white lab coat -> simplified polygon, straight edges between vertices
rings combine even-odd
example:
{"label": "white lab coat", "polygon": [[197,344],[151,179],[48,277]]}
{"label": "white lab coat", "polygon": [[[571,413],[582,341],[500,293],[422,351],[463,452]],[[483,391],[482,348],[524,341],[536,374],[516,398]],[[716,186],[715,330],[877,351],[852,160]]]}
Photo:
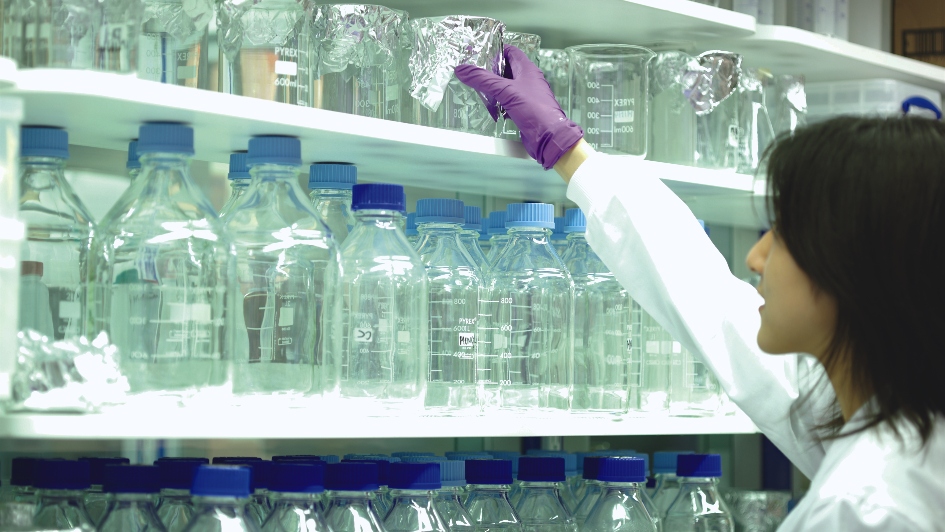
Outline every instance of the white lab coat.
{"label": "white lab coat", "polygon": [[[812,481],[810,490],[779,530],[856,531],[945,531],[945,420],[939,418],[929,446],[920,453],[918,435],[907,429],[905,446],[898,443],[885,428],[835,440],[819,441],[813,429],[835,406],[835,395],[822,366],[810,355],[767,355],[758,348],[756,336],[760,323],[758,308],[763,302],[755,288],[731,275],[728,265],[701,228],[689,208],[654,175],[647,175],[639,160],[596,153],[577,170],[568,187],[567,196],[581,207],[587,218],[587,240],[635,300],[689,350],[700,355],[712,369],[725,391],[771,441]],[[812,401],[794,413],[791,408],[799,397],[813,389]],[[857,424],[867,404],[846,426]]]}

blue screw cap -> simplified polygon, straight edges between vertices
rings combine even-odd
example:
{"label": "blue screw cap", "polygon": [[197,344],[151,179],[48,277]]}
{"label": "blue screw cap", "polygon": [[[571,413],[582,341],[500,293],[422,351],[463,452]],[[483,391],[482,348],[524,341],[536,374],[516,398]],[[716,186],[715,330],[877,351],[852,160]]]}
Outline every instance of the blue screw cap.
{"label": "blue screw cap", "polygon": [[37,460],[34,464],[34,487],[40,489],[63,490],[84,490],[90,488],[90,465],[88,461],[58,460],[51,459],[49,460]]}
{"label": "blue screw cap", "polygon": [[269,491],[292,493],[319,493],[324,491],[325,469],[327,465],[324,461],[282,461],[273,463],[270,470]]}
{"label": "blue screw cap", "polygon": [[91,485],[103,485],[105,477],[105,469],[107,465],[128,464],[131,462],[128,458],[118,457],[81,457],[77,460],[89,462],[90,478]]}
{"label": "blue screw cap", "polygon": [[421,455],[419,456],[403,456],[399,457],[400,461],[404,463],[416,463],[439,462],[444,462],[448,460],[445,456],[435,456]]}
{"label": "blue screw cap", "polygon": [[199,467],[208,463],[206,459],[160,459],[154,462],[158,469],[159,481],[159,488],[164,489],[190,490],[193,483],[196,472]]}
{"label": "blue screw cap", "polygon": [[521,453],[514,451],[487,451],[494,459],[507,460],[512,461],[512,468],[513,476],[517,479],[519,464],[519,458],[521,457]]}
{"label": "blue screw cap", "polygon": [[599,467],[597,478],[603,482],[633,482],[637,483],[646,481],[646,475],[645,464],[642,459],[634,457],[602,457],[598,463]]}
{"label": "blue screw cap", "polygon": [[466,486],[466,462],[461,460],[447,460],[438,462],[440,467],[441,479],[442,486]]}
{"label": "blue screw cap", "polygon": [[266,461],[256,457],[216,457],[212,460],[214,465],[242,465],[248,467],[251,471],[251,490],[267,489],[269,480],[269,468],[273,462]]}
{"label": "blue screw cap", "polygon": [[546,229],[554,229],[554,206],[550,204],[540,203],[514,203],[507,205],[505,228],[522,227],[532,227]]}
{"label": "blue screw cap", "polygon": [[466,205],[464,208],[464,222],[463,229],[466,230],[481,231],[482,229],[481,208],[479,207]]}
{"label": "blue screw cap", "polygon": [[468,484],[499,485],[511,485],[513,481],[512,474],[512,464],[511,460],[480,459],[475,460],[467,460],[465,463],[465,474]]}
{"label": "blue screw cap", "polygon": [[586,480],[598,480],[600,466],[600,462],[603,457],[595,456],[585,456],[583,462],[583,470],[582,477]]}
{"label": "blue screw cap", "polygon": [[554,225],[552,237],[552,240],[563,240],[566,238],[565,225],[565,217],[554,217]]}
{"label": "blue screw cap", "polygon": [[372,183],[370,184],[358,184],[353,186],[352,191],[352,210],[381,210],[404,211],[405,207],[405,194],[401,185],[389,184]]}
{"label": "blue screw cap", "polygon": [[405,451],[395,452],[391,453],[391,456],[401,458],[411,456],[421,456],[432,457],[437,456],[432,452],[427,452]]}
{"label": "blue screw cap", "polygon": [[325,488],[334,491],[351,491],[371,492],[379,490],[378,477],[378,464],[373,462],[342,462],[337,464],[327,464],[325,470]]}
{"label": "blue screw cap", "polygon": [[483,452],[474,452],[452,451],[444,452],[445,457],[450,460],[486,460],[494,458],[490,454]]}
{"label": "blue screw cap", "polygon": [[677,468],[676,473],[678,477],[697,477],[718,478],[722,476],[721,456],[717,454],[680,454],[677,458]]}
{"label": "blue screw cap", "polygon": [[140,125],[137,154],[156,153],[174,153],[188,155],[194,155],[194,130],[189,126],[180,123],[166,122],[151,122]]}
{"label": "blue screw cap", "polygon": [[20,140],[20,156],[25,157],[35,156],[42,157],[54,157],[64,159],[69,159],[68,140],[68,134],[66,130],[57,127],[37,126],[22,126]]}
{"label": "blue screw cap", "polygon": [[251,471],[249,467],[244,465],[202,465],[197,469],[191,489],[191,494],[195,496],[205,496],[247,498],[251,495]]}
{"label": "blue screw cap", "polygon": [[250,179],[251,177],[247,163],[248,152],[235,152],[230,154],[229,159],[229,169],[227,177],[229,180],[244,179]]}
{"label": "blue screw cap", "polygon": [[137,169],[141,168],[141,165],[137,149],[138,144],[138,140],[133,140],[129,142],[127,159],[126,164],[126,169]]}
{"label": "blue screw cap", "polygon": [[660,451],[653,454],[653,470],[654,474],[676,474],[677,460],[680,454],[693,454],[693,451]]}
{"label": "blue screw cap", "polygon": [[524,456],[519,459],[519,465],[518,480],[522,481],[537,482],[562,482],[566,480],[565,469],[565,460],[563,457],[545,456]]}
{"label": "blue screw cap", "polygon": [[351,190],[353,186],[357,183],[357,166],[347,163],[315,163],[310,166],[309,173],[309,189],[334,189]]}
{"label": "blue screw cap", "polygon": [[258,164],[273,164],[298,166],[302,165],[301,152],[301,141],[295,137],[270,135],[251,137],[248,147],[247,165],[251,167]]}
{"label": "blue screw cap", "polygon": [[416,224],[431,223],[443,223],[464,224],[464,205],[462,201],[453,199],[439,198],[432,199],[422,199],[417,201],[416,208]]}
{"label": "blue screw cap", "polygon": [[272,462],[286,462],[303,461],[314,462],[312,461],[327,462],[328,461],[323,460],[322,456],[316,455],[302,455],[280,455],[271,457]]}
{"label": "blue screw cap", "polygon": [[34,486],[34,470],[37,459],[29,457],[17,457],[12,459],[11,470],[10,484],[16,486]]}
{"label": "blue screw cap", "polygon": [[441,477],[440,464],[435,462],[429,462],[425,463],[394,463],[390,465],[390,473],[389,488],[394,489],[419,490],[437,490],[441,488]]}
{"label": "blue screw cap", "polygon": [[362,462],[373,463],[377,465],[377,483],[381,486],[387,486],[389,481],[390,468],[391,464],[390,457],[378,457],[371,459],[346,459],[341,462]]}
{"label": "blue screw cap", "polygon": [[418,232],[416,222],[417,213],[408,213],[406,217],[405,232],[406,236],[413,236],[418,235]]}
{"label": "blue screw cap", "polygon": [[564,233],[581,232],[586,232],[586,218],[582,210],[578,208],[573,208],[566,211],[564,219]]}
{"label": "blue screw cap", "polygon": [[107,493],[158,493],[160,488],[159,481],[159,466],[115,464],[109,464],[104,469],[103,491]]}
{"label": "blue screw cap", "polygon": [[487,231],[489,235],[504,234],[507,232],[506,227],[506,223],[507,215],[506,211],[495,211],[490,213],[488,219],[488,227]]}

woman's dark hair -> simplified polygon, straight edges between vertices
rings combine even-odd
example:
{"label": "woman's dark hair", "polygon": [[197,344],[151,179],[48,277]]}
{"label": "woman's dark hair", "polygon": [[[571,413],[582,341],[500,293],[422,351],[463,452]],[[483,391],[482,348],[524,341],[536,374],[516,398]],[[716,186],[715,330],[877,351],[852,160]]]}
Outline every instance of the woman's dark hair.
{"label": "woman's dark hair", "polygon": [[[876,406],[862,430],[887,422],[899,434],[898,424],[903,421],[915,427],[924,442],[928,442],[936,416],[945,414],[945,186],[945,123],[922,118],[872,118],[840,117],[801,129],[778,140],[766,153],[770,211],[776,233],[817,289],[837,300],[837,324],[831,344],[822,362],[829,372],[839,364],[850,369],[850,386],[875,398]],[[843,425],[840,417],[824,425],[835,430]]]}

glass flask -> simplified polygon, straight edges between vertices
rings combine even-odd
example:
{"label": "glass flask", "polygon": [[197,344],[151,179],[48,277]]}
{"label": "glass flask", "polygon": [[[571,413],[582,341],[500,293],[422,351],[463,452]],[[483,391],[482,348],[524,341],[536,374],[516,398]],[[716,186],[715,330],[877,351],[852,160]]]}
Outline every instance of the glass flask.
{"label": "glass flask", "polygon": [[590,44],[568,47],[570,82],[569,100],[571,107],[568,116],[584,129],[586,139],[595,150],[607,153],[644,157],[647,151],[648,109],[648,64],[655,54],[647,48],[628,45]]}
{"label": "glass flask", "polygon": [[251,479],[250,484],[252,495],[246,506],[246,513],[257,527],[261,526],[269,515],[272,508],[268,488],[270,477],[270,469],[272,462],[253,457],[216,457],[212,460],[214,465],[237,465],[245,467],[251,470]]}
{"label": "glass flask", "polygon": [[566,479],[564,457],[549,457],[526,456],[519,459],[519,474],[518,478],[521,482],[521,493],[515,508],[523,523],[524,530],[532,532],[577,532],[578,528],[571,513],[567,508],[561,496],[561,490]]}
{"label": "glass flask", "polygon": [[164,83],[203,89],[209,88],[208,27],[214,12],[213,0],[143,0],[144,6],[143,22],[139,39],[137,72],[138,78]]}
{"label": "glass flask", "polygon": [[308,186],[310,190],[310,196],[314,209],[333,236],[338,246],[342,244],[355,224],[355,219],[351,210],[352,188],[357,182],[357,167],[351,164],[343,163],[315,163],[310,166]]}
{"label": "glass flask", "polygon": [[299,396],[310,391],[321,392],[325,356],[336,337],[326,336],[323,324],[325,313],[334,317],[339,309],[336,289],[339,272],[338,249],[328,230],[313,209],[298,180],[302,165],[300,140],[294,137],[258,136],[250,139],[247,164],[253,177],[245,196],[225,218],[225,227],[236,247],[238,285],[233,356],[234,364],[234,394]]}
{"label": "glass flask", "polygon": [[89,69],[93,64],[93,50],[96,40],[96,29],[99,22],[101,6],[96,0],[10,0],[4,2],[2,17],[3,30],[0,54],[15,60],[20,68],[36,68],[43,67]]}
{"label": "glass flask", "polygon": [[512,506],[508,497],[512,481],[512,465],[510,460],[467,460],[466,465],[466,479],[468,483],[468,495],[464,505],[474,524],[475,532],[515,531],[524,532],[522,520]]}
{"label": "glass flask", "polygon": [[224,219],[241,201],[241,199],[249,189],[250,184],[252,180],[246,161],[248,155],[247,152],[236,152],[229,155],[229,169],[227,178],[230,183],[231,193],[227,200],[219,212],[219,218]]}
{"label": "glass flask", "polygon": [[718,481],[721,476],[721,456],[716,454],[680,454],[677,458],[677,475],[680,479],[679,493],[667,510],[664,526],[666,531],[693,532],[734,532],[734,518],[718,491]]}
{"label": "glass flask", "polygon": [[[541,37],[536,34],[509,31],[505,31],[503,35],[503,44],[515,46],[524,52],[527,58],[536,65],[541,66],[540,61],[540,49]],[[504,116],[500,116],[497,121],[496,128],[496,136],[499,138],[504,138],[512,140],[519,140],[519,129],[511,119]],[[509,71],[508,65],[505,65],[506,70]],[[510,78],[512,74],[508,71]]]}
{"label": "glass flask", "polygon": [[585,521],[582,532],[658,532],[658,527],[646,509],[642,499],[642,492],[646,481],[644,461],[640,458],[626,457],[604,457],[599,462],[598,478],[601,482],[602,493]]}
{"label": "glass flask", "polygon": [[291,461],[289,462],[274,463],[270,471],[270,492],[273,508],[262,527],[262,532],[323,532],[331,530],[322,511],[321,495],[324,490],[325,463],[320,461],[305,462]]}
{"label": "glass flask", "polygon": [[124,73],[135,73],[137,69],[140,31],[142,27],[145,3],[141,0],[99,0],[100,9],[94,53],[94,66],[96,70]]}
{"label": "glass flask", "polygon": [[222,92],[303,106],[311,106],[312,63],[310,55],[311,15],[311,4],[303,0],[222,0],[217,6],[218,43],[220,48],[218,90]]}
{"label": "glass flask", "polygon": [[439,460],[441,486],[434,501],[434,505],[451,532],[473,531],[473,521],[463,505],[462,498],[465,494],[466,489],[465,460],[460,460]]}
{"label": "glass flask", "polygon": [[598,480],[600,459],[601,461],[602,457],[596,456],[588,456],[584,458],[584,469],[582,475],[584,482],[581,499],[574,513],[575,522],[579,529],[582,530],[589,515],[599,499],[603,491],[600,481]]}
{"label": "glass flask", "polygon": [[400,121],[401,76],[397,68],[402,54],[401,44],[407,20],[406,12],[378,5],[324,4],[315,7],[312,24],[312,44],[317,64],[313,86],[314,107],[363,116]]}
{"label": "glass flask", "polygon": [[108,457],[104,458],[94,457],[85,457],[78,460],[89,462],[89,469],[90,487],[86,491],[83,499],[83,503],[92,522],[96,526],[100,525],[108,507],[110,496],[103,488],[106,481],[106,466],[113,465],[129,464],[130,460],[126,458]]}
{"label": "glass flask", "polygon": [[198,458],[172,459],[163,458],[154,462],[159,471],[159,482],[160,492],[156,509],[157,515],[168,532],[182,532],[194,517],[196,510],[192,502],[191,489],[196,472],[199,467],[208,463],[207,459]]}
{"label": "glass flask", "polygon": [[165,532],[165,528],[155,512],[154,502],[159,490],[159,476],[158,467],[145,465],[126,465],[112,464],[105,467],[105,482],[103,486],[105,493],[110,494],[107,511],[97,528],[97,532]]}
{"label": "glass flask", "polygon": [[417,252],[426,268],[429,285],[429,352],[427,389],[425,407],[449,414],[476,413],[479,409],[476,380],[477,344],[476,338],[479,309],[479,292],[482,282],[477,266],[461,240],[464,220],[464,203],[454,199],[422,199],[417,202],[416,220],[419,234]]}
{"label": "glass flask", "polygon": [[185,531],[190,532],[259,532],[259,527],[248,514],[246,507],[250,500],[251,469],[241,466],[201,465],[196,472],[191,490],[196,513]]}
{"label": "glass flask", "polygon": [[[32,324],[52,325],[49,337],[56,340],[85,334],[84,322],[88,255],[95,228],[91,215],[66,180],[63,171],[65,161],[68,157],[68,133],[59,128],[24,126],[21,130],[20,159],[20,199],[19,218],[26,226],[26,239],[21,253],[24,271],[30,268],[42,278],[42,288],[20,291],[20,309],[23,317],[21,330]],[[28,266],[29,262],[42,264]]]}
{"label": "glass flask", "polygon": [[451,532],[444,518],[439,512],[434,500],[437,492],[441,487],[439,463],[392,463],[390,473],[390,487],[392,491],[393,505],[383,521],[387,532]]}
{"label": "glass flask", "polygon": [[341,255],[343,275],[341,285],[343,303],[339,371],[341,397],[353,407],[376,413],[379,408],[421,410],[424,402],[428,355],[428,317],[429,285],[425,267],[398,225],[405,199],[402,186],[385,184],[354,185],[352,192],[352,205],[357,223],[342,246]]}
{"label": "glass flask", "polygon": [[189,163],[193,153],[193,131],[189,126],[173,123],[147,123],[140,127],[138,149],[142,164],[141,174],[132,185],[131,194],[135,199],[127,209],[108,224],[99,228],[100,238],[90,260],[89,307],[89,333],[106,331],[119,352],[121,372],[128,378],[131,393],[152,392],[171,395],[191,395],[204,388],[224,389],[230,382],[225,357],[234,312],[225,310],[225,306],[234,304],[225,294],[236,294],[234,249],[214,209],[189,174]]}
{"label": "glass flask", "polygon": [[460,235],[460,239],[466,250],[480,271],[480,276],[483,280],[491,269],[487,259],[480,245],[480,232],[482,229],[481,212],[481,208],[467,205],[464,208],[464,223]]}
{"label": "glass flask", "polygon": [[538,54],[539,58],[539,64],[544,74],[561,109],[567,113],[570,109],[568,97],[569,87],[568,56],[566,50],[556,49],[543,49],[539,50]]}
{"label": "glass flask", "polygon": [[37,491],[37,507],[33,522],[34,527],[44,530],[52,530],[75,529],[90,532],[94,530],[94,526],[85,508],[83,501],[84,490],[89,489],[89,461],[55,460],[36,460],[34,464],[34,486]]}
{"label": "glass flask", "polygon": [[629,401],[628,394],[640,390],[629,385],[639,372],[639,361],[635,365],[632,357],[632,299],[590,246],[585,238],[586,218],[580,209],[567,209],[563,230],[567,233],[567,248],[562,258],[575,284],[574,309],[574,392],[572,407],[573,411],[588,411],[621,414],[627,412]]}
{"label": "glass flask", "polygon": [[384,532],[383,519],[379,516],[376,505],[375,494],[379,487],[377,482],[378,470],[377,464],[366,462],[343,462],[338,464],[327,464],[325,470],[325,487],[328,491],[329,502],[326,515],[329,525],[334,532]]}
{"label": "glass flask", "polygon": [[510,240],[493,264],[492,275],[479,312],[487,317],[480,324],[480,355],[479,374],[485,407],[518,410],[545,409],[555,411],[569,410],[572,391],[573,346],[571,340],[573,332],[573,302],[574,284],[564,264],[550,245],[549,239],[553,225],[553,204],[529,203],[508,204],[506,224]]}
{"label": "glass flask", "polygon": [[405,218],[405,234],[409,243],[412,248],[416,248],[416,245],[419,239],[419,235],[416,223],[416,212],[408,213]]}
{"label": "glass flask", "polygon": [[510,238],[505,225],[506,221],[506,211],[495,211],[489,214],[487,231],[489,236],[489,249],[487,254],[487,258],[491,267],[494,267],[496,259],[503,250]]}

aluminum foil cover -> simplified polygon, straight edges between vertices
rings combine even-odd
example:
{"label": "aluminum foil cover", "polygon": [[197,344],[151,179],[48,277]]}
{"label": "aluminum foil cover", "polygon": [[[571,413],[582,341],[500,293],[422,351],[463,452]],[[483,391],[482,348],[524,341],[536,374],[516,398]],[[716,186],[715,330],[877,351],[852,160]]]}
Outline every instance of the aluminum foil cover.
{"label": "aluminum foil cover", "polygon": [[774,532],[787,516],[791,494],[787,492],[764,492],[733,490],[723,493],[723,498],[728,504],[735,520],[735,530],[739,532]]}
{"label": "aluminum foil cover", "polygon": [[[413,43],[409,64],[411,80],[410,94],[430,111],[436,111],[442,101],[447,86],[454,75],[454,68],[462,63],[480,66],[500,76],[504,70],[503,37],[505,27],[502,22],[489,18],[457,15],[453,16],[413,19],[410,24],[410,33]],[[495,117],[496,101],[481,93],[480,97]]]}
{"label": "aluminum foil cover", "polygon": [[214,2],[210,0],[186,0],[178,2],[173,2],[153,0],[144,0],[144,14],[143,25],[151,25],[160,29],[182,43],[191,44],[199,40],[207,29],[214,12]]}
{"label": "aluminum foil cover", "polygon": [[506,31],[504,34],[504,42],[505,44],[514,46],[522,50],[531,61],[540,67],[540,46],[541,40],[540,36],[535,34]]}
{"label": "aluminum foil cover", "polygon": [[676,51],[666,51],[657,53],[650,63],[651,97],[670,89],[678,89],[685,95],[691,93],[701,78],[703,69],[696,58],[684,52]]}
{"label": "aluminum foil cover", "polygon": [[408,16],[406,12],[377,5],[318,5],[313,12],[312,31],[314,47],[317,51],[317,75],[344,71],[350,65],[357,67],[380,65],[394,71],[401,56],[402,33],[404,32]]}
{"label": "aluminum foil cover", "polygon": [[[241,50],[244,38],[255,45],[281,45],[288,42],[297,31],[301,31],[300,22],[311,14],[314,4],[309,0],[221,0],[217,5],[218,42],[222,51],[231,60]],[[252,9],[252,15],[247,15]]]}
{"label": "aluminum foil cover", "polygon": [[722,51],[708,51],[697,57],[700,68],[693,74],[694,78],[690,89],[686,91],[686,95],[696,112],[700,116],[710,113],[730,96],[738,90],[742,69],[742,59],[740,55]]}
{"label": "aluminum foil cover", "polygon": [[109,343],[105,332],[92,340],[82,337],[53,342],[36,331],[25,331],[18,334],[19,342],[16,365],[12,381],[12,396],[7,409],[11,411],[39,411],[84,412],[96,411],[100,406],[123,403],[130,386],[119,370],[117,348]]}

